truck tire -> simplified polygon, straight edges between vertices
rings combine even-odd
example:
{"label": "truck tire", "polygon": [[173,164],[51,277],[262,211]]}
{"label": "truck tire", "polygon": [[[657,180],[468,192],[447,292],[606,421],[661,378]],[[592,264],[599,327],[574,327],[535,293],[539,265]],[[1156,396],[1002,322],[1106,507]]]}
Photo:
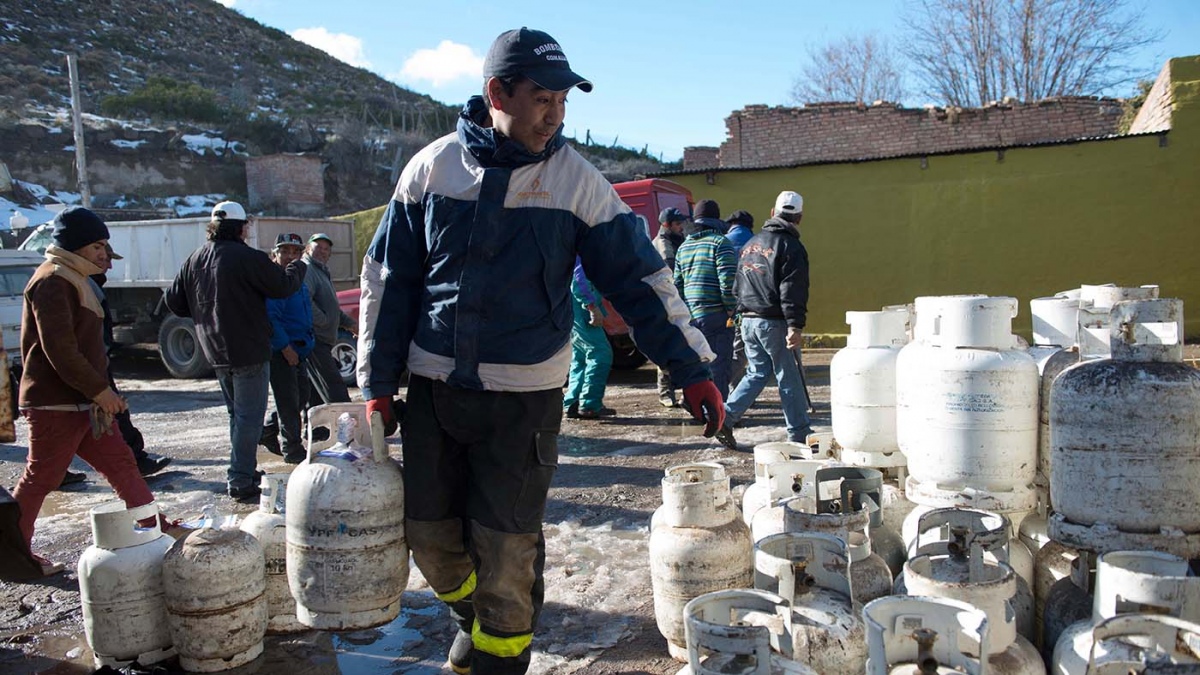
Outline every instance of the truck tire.
{"label": "truck tire", "polygon": [[357,386],[356,370],[357,366],[357,340],[348,332],[344,330],[339,330],[338,337],[331,350],[332,356],[337,364],[344,383],[348,386]]}
{"label": "truck tire", "polygon": [[212,369],[198,344],[193,320],[169,314],[163,320],[158,333],[158,345],[162,362],[171,375],[177,378],[199,378],[210,374]]}
{"label": "truck tire", "polygon": [[617,369],[636,369],[648,361],[647,357],[639,351],[628,335],[609,336],[609,341],[613,351],[613,367]]}

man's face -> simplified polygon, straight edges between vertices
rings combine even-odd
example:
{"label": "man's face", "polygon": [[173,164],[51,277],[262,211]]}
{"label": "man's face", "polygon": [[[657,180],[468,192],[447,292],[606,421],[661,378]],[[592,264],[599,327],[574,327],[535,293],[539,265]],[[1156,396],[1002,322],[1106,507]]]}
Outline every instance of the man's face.
{"label": "man's face", "polygon": [[672,221],[667,224],[668,229],[671,233],[676,234],[682,234],[684,227],[684,221],[680,220],[675,220],[677,221]]}
{"label": "man's face", "polygon": [[288,245],[283,245],[275,248],[275,257],[276,261],[281,267],[285,267],[290,263],[300,258],[303,252],[302,246]]}
{"label": "man's face", "polygon": [[310,255],[313,259],[322,264],[327,264],[331,254],[332,246],[328,241],[321,239],[310,244]]}
{"label": "man's face", "polygon": [[541,153],[554,136],[565,117],[565,109],[568,91],[553,92],[542,88],[529,80],[523,80],[514,85],[512,96],[506,95],[499,79],[493,78],[487,84],[492,109],[491,114],[494,128],[513,140],[519,142],[532,153]]}
{"label": "man's face", "polygon": [[99,240],[74,251],[75,254],[86,259],[104,270],[108,269],[108,263],[107,240]]}

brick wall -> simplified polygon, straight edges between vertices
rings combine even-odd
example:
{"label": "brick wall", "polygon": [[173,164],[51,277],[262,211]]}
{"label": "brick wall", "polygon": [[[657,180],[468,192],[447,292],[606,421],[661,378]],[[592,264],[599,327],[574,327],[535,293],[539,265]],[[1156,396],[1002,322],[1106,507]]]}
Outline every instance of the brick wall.
{"label": "brick wall", "polygon": [[690,146],[684,148],[683,157],[684,170],[712,168],[720,167],[719,156],[720,148],[709,146]]}
{"label": "brick wall", "polygon": [[290,154],[276,154],[267,156],[247,158],[245,166],[249,207],[252,211],[268,213],[274,215],[314,215],[322,210],[325,196],[323,175],[321,169],[322,161],[318,155]]}
{"label": "brick wall", "polygon": [[1173,100],[1171,83],[1170,62],[1168,62],[1161,71],[1131,125],[1130,134],[1169,130],[1171,126],[1171,115]]}
{"label": "brick wall", "polygon": [[[874,158],[1103,136],[1115,133],[1122,109],[1118,100],[1087,97],[1061,97],[1030,104],[996,104],[978,109],[940,108],[908,109],[889,104],[862,106],[852,103],[811,104],[802,108],[753,105],[734,112],[726,119],[727,141],[720,146],[719,159],[722,168],[782,166],[811,162]],[[685,170],[699,167],[691,167],[685,150]]]}

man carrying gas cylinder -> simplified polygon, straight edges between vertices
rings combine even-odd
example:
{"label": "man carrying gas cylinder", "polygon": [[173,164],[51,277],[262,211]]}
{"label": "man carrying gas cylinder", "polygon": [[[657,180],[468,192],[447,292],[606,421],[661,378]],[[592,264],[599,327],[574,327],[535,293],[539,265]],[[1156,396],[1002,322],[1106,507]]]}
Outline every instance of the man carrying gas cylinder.
{"label": "man carrying gas cylinder", "polygon": [[722,401],[705,364],[714,357],[673,288],[672,277],[630,211],[602,175],[565,142],[562,132],[568,90],[591,91],[592,84],[572,71],[559,43],[544,32],[524,28],[499,35],[485,60],[483,96],[472,97],[460,115],[457,132],[433,142],[409,161],[363,263],[359,381],[368,407],[393,425],[392,402],[405,369],[409,370],[408,411],[403,426],[406,533],[416,564],[462,628],[450,649],[449,664],[456,672],[524,674],[544,591],[542,516],[555,469],[565,381],[571,358],[571,281],[576,255],[595,286],[633,326],[639,348],[672,374],[694,416],[705,421],[709,436],[721,427]]}

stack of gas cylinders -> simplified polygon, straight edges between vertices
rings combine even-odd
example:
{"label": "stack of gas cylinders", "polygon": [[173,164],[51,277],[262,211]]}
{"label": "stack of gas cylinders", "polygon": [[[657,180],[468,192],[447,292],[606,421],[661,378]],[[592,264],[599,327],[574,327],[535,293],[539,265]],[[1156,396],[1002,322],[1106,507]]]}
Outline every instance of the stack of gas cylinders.
{"label": "stack of gas cylinders", "polygon": [[86,634],[98,667],[152,666],[177,656],[180,667],[189,672],[218,672],[249,664],[262,653],[264,635],[311,629],[356,630],[385,624],[399,616],[401,594],[408,582],[408,553],[403,526],[403,486],[400,468],[389,456],[380,421],[367,422],[364,404],[333,404],[310,409],[309,427],[337,429],[326,441],[310,441],[308,458],[289,475],[269,474],[262,477],[260,508],[237,524],[210,515],[201,526],[175,541],[157,527],[141,528],[137,523],[159,515],[155,504],[127,510],[121,501],[91,509],[94,544],[80,557],[79,574]]}
{"label": "stack of gas cylinders", "polygon": [[688,663],[680,673],[1001,673],[1200,672],[1200,579],[1193,575],[1200,546],[1200,372],[1182,363],[1182,301],[1160,298],[1157,286],[1123,287],[1092,285],[1032,301],[1034,345],[1012,334],[1017,299],[982,295],[919,297],[910,305],[846,313],[851,335],[830,364],[832,437],[815,446],[771,442],[756,447],[754,481],[745,491],[740,514],[724,467],[716,463],[672,467],[663,480],[663,504],[652,519],[650,553],[657,619],[672,656]]}

